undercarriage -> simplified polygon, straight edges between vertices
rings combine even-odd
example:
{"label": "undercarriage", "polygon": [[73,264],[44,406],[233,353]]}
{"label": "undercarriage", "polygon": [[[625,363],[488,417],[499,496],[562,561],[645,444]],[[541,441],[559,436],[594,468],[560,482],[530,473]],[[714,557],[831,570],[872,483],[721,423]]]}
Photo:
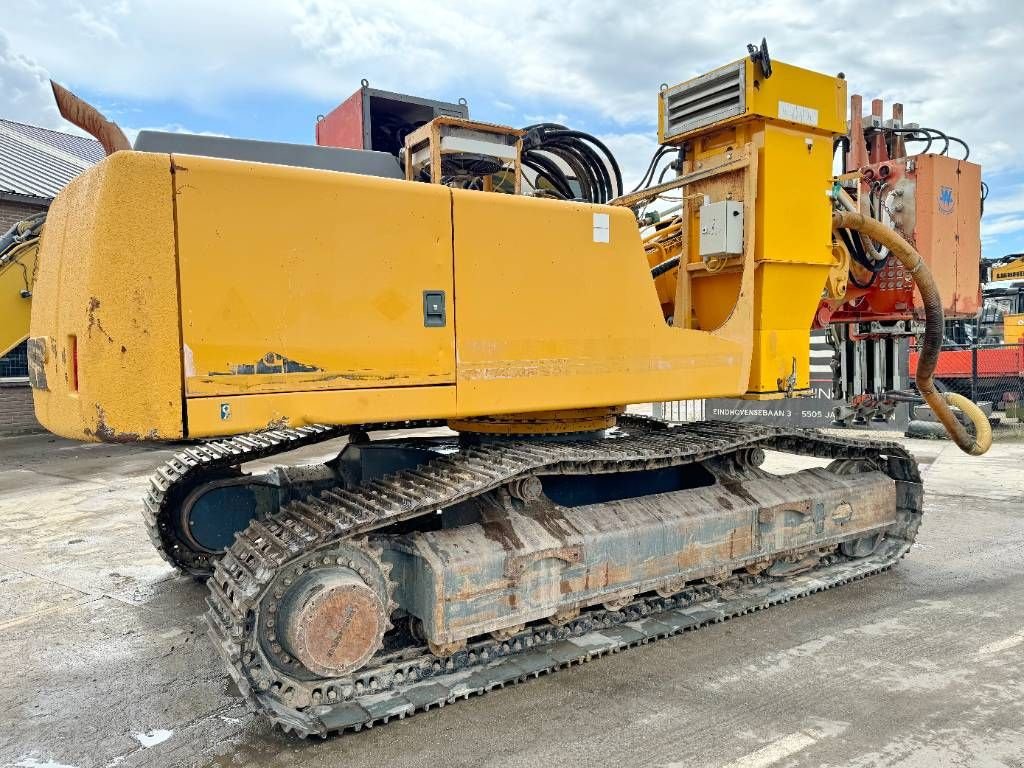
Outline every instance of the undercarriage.
{"label": "undercarriage", "polygon": [[[907,553],[920,524],[922,492],[915,462],[900,445],[852,440],[799,430],[708,422],[674,426],[643,418],[621,417],[618,428],[600,433],[510,439],[470,435],[370,440],[362,429],[317,427],[278,430],[189,448],[157,473],[146,503],[147,524],[166,559],[197,577],[208,573],[210,636],[248,702],[286,730],[307,736],[359,729],[785,601],[885,570]],[[347,433],[351,441],[334,460],[309,467],[279,468],[257,477],[242,473],[241,464]],[[829,460],[828,465],[777,476],[760,467],[767,449]]]}

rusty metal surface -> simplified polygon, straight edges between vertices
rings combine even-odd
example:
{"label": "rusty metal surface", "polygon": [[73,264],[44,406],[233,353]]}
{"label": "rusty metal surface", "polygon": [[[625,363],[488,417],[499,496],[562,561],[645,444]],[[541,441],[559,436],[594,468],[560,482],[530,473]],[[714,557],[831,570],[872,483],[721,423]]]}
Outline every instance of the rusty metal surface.
{"label": "rusty metal surface", "polygon": [[118,151],[131,149],[131,144],[119,126],[112,121],[106,119],[97,109],[55,82],[51,80],[51,86],[58,109],[62,117],[91,135],[99,141],[108,156]]}
{"label": "rusty metal surface", "polygon": [[694,630],[874,575],[891,567],[907,550],[899,541],[889,541],[874,556],[855,561],[836,562],[788,579],[736,578],[716,588],[690,589],[666,599],[639,599],[616,611],[593,611],[561,627],[535,627],[503,640],[487,640],[467,646],[457,657],[440,662],[427,653],[410,662],[383,665],[374,670],[378,680],[386,681],[384,689],[364,688],[365,693],[333,706],[312,707],[300,718],[295,711],[266,700],[267,712],[275,723],[301,736],[358,730],[463,700],[618,652]]}
{"label": "rusty metal surface", "polygon": [[352,545],[341,544],[328,552],[322,552],[283,574],[275,586],[269,603],[267,620],[260,626],[263,648],[280,666],[297,671],[304,669],[324,678],[344,675],[363,667],[381,647],[385,631],[391,627],[388,617],[395,607],[390,598],[392,586],[388,578],[391,566],[380,562],[379,552]]}
{"label": "rusty metal surface", "polygon": [[46,372],[47,349],[43,339],[39,338],[28,338],[27,343],[27,362],[30,385],[35,389],[47,392],[48,386]]}
{"label": "rusty metal surface", "polygon": [[[922,492],[914,460],[899,445],[855,441],[778,428],[704,422],[671,429],[652,429],[629,438],[561,443],[506,441],[465,448],[460,453],[359,487],[288,505],[278,514],[240,534],[210,580],[208,623],[211,637],[243,694],[274,722],[303,736],[356,728],[408,714],[588,658],[591,652],[567,653],[561,642],[569,637],[592,638],[597,655],[823,589],[891,567],[910,547],[920,523]],[[619,594],[607,595],[615,610],[591,609],[557,627],[530,627],[512,639],[477,640],[448,658],[439,658],[413,639],[391,654],[377,655],[365,669],[343,677],[310,679],[290,672],[265,654],[253,632],[265,620],[270,589],[280,575],[342,541],[384,530],[394,523],[427,514],[507,485],[511,481],[537,472],[579,474],[687,464],[757,446],[824,458],[872,461],[895,481],[896,521],[886,529],[886,538],[872,556],[852,561],[835,552],[820,552],[811,572],[776,578],[763,575],[716,575],[684,593],[667,598],[642,597],[622,607]],[[707,614],[671,619],[678,603],[687,607],[710,598],[718,601]],[[633,629],[630,617],[656,619],[645,629]]]}
{"label": "rusty metal surface", "polygon": [[385,560],[394,564],[398,606],[421,619],[428,639],[441,645],[547,617],[562,611],[606,603],[612,593],[627,602],[635,595],[667,587],[681,578],[684,583],[753,565],[786,552],[830,547],[854,534],[868,534],[897,522],[894,481],[878,471],[843,476],[820,468],[781,477],[744,477],[722,473],[717,485],[568,508],[561,507],[546,499],[519,510],[510,505],[478,523],[438,531],[418,532],[383,542]]}

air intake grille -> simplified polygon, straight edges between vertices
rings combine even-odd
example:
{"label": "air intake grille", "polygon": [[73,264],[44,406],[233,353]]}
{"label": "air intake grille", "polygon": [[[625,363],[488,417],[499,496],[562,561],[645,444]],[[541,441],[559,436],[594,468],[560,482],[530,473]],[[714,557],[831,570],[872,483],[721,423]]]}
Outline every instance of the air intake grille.
{"label": "air intake grille", "polygon": [[688,82],[663,91],[662,96],[664,100],[663,135],[666,140],[718,121],[745,113],[745,73],[744,62],[740,61],[726,69],[717,71]]}

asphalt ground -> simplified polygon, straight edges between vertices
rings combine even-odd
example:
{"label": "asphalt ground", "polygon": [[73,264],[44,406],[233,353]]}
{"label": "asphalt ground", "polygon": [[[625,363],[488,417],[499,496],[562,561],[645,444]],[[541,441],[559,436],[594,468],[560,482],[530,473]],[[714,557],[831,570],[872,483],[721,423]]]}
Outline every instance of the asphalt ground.
{"label": "asphalt ground", "polygon": [[[897,568],[870,579],[609,657],[361,733],[305,742],[281,734],[250,714],[204,636],[204,587],[174,573],[151,549],[138,510],[147,475],[172,449],[76,444],[45,435],[0,439],[0,765],[23,768],[167,766],[728,766],[732,768],[819,766],[1024,766],[1024,442],[998,444],[982,459],[963,456],[947,442],[906,440],[924,468],[926,517],[917,545]],[[300,453],[294,461],[313,461],[339,448],[327,443]],[[772,454],[767,466],[781,471],[801,464]]]}

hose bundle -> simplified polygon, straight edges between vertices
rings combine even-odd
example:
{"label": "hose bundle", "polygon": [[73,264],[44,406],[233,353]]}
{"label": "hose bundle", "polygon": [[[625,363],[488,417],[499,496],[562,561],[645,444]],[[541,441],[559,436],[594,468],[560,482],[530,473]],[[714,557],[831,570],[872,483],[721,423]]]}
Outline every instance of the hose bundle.
{"label": "hose bundle", "polygon": [[[623,193],[622,178],[618,163],[606,145],[592,135],[554,123],[539,123],[525,128],[521,164],[536,174],[534,186],[563,199],[579,199],[586,202],[603,204]],[[578,185],[578,190],[574,188],[573,181]]]}
{"label": "hose bundle", "polygon": [[374,116],[371,129],[371,146],[375,149],[388,152],[397,155],[404,146],[406,137],[411,133],[426,123],[422,120],[414,121],[407,121],[396,115],[384,113]]}
{"label": "hose bundle", "polygon": [[[641,179],[631,192],[632,193],[653,184],[658,165],[666,157],[672,155],[679,155],[681,151],[676,147],[665,145],[659,145],[652,157],[645,173]],[[664,180],[664,176],[671,170],[676,170],[676,166],[677,161],[673,161],[663,167],[658,179],[658,184]]]}
{"label": "hose bundle", "polygon": [[[940,141],[944,143],[940,155],[948,155],[951,143],[959,144],[963,151],[962,160],[968,160],[970,156],[970,147],[963,139],[947,134],[941,130],[927,127],[915,127],[911,128],[882,128],[889,154],[893,154],[893,140],[896,135],[903,135],[905,143],[926,143],[925,148],[918,154],[927,154],[931,150],[933,143]],[[851,140],[849,136],[840,136],[833,140],[833,156],[841,146],[842,150],[842,173],[847,173],[847,155],[851,147]]]}

